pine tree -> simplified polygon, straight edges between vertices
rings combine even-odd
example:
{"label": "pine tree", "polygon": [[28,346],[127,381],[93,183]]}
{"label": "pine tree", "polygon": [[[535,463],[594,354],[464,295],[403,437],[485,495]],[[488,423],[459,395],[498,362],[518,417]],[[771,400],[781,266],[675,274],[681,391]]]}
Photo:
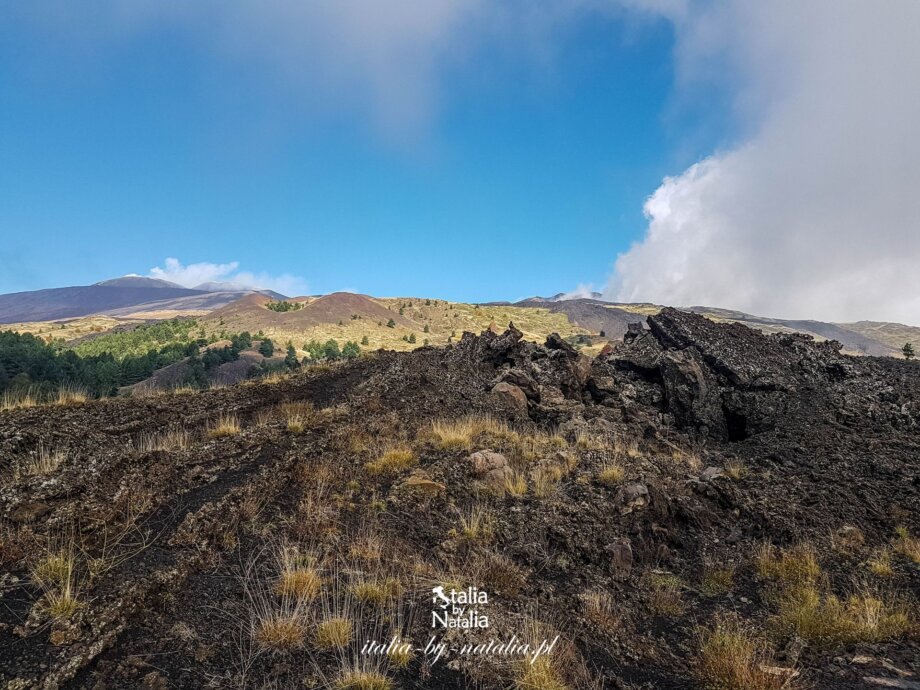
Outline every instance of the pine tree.
{"label": "pine tree", "polygon": [[342,355],[337,340],[331,339],[324,344],[323,353],[326,359],[333,361],[340,359]]}
{"label": "pine tree", "polygon": [[902,352],[906,360],[910,360],[915,356],[915,352],[912,344],[909,342],[902,347]]}
{"label": "pine tree", "polygon": [[364,335],[362,339],[360,344],[363,346],[367,346],[369,345],[369,341],[368,336]]}
{"label": "pine tree", "polygon": [[412,344],[416,343],[416,337],[414,333],[411,333],[408,338],[407,342],[412,343]]}
{"label": "pine tree", "polygon": [[342,349],[342,356],[347,359],[352,359],[357,358],[360,354],[361,350],[357,343],[353,341],[349,341],[345,343]]}
{"label": "pine tree", "polygon": [[387,322],[386,326],[390,328],[395,328],[396,324],[394,320],[392,318]]}
{"label": "pine tree", "polygon": [[289,343],[286,350],[285,365],[291,369],[295,369],[299,367],[299,362],[297,358],[296,351],[293,344]]}

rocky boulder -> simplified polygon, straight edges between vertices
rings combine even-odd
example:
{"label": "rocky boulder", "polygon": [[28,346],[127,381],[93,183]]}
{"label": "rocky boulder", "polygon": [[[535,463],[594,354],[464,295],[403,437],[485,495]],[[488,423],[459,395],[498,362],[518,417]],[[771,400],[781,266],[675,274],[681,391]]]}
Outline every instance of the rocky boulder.
{"label": "rocky boulder", "polygon": [[501,405],[514,410],[526,412],[527,408],[527,397],[522,389],[515,385],[504,381],[498,383],[491,388],[491,393]]}

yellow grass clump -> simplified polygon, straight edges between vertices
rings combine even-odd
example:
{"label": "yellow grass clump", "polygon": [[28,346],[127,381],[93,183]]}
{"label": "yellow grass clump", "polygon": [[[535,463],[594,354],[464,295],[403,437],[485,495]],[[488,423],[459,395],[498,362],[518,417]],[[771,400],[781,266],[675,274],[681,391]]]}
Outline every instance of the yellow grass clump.
{"label": "yellow grass clump", "polygon": [[172,429],[158,433],[147,433],[141,434],[135,442],[135,446],[139,452],[143,453],[155,451],[164,451],[169,452],[184,449],[191,445],[191,434],[187,431],[183,429]]}
{"label": "yellow grass clump", "polygon": [[334,681],[333,687],[337,690],[393,690],[394,686],[391,680],[381,672],[373,670],[345,669],[341,672]]}
{"label": "yellow grass clump", "polygon": [[485,508],[479,505],[475,505],[469,512],[460,515],[460,527],[459,534],[465,539],[471,541],[487,541],[493,536],[492,520],[491,516]]}
{"label": "yellow grass clump", "polygon": [[40,442],[37,454],[33,457],[23,460],[17,469],[17,474],[28,476],[42,476],[51,474],[56,471],[65,460],[67,456],[65,452],[59,449],[49,449]]}
{"label": "yellow grass clump", "polygon": [[615,463],[610,463],[603,467],[597,476],[598,482],[607,486],[613,486],[621,483],[625,478],[625,470],[622,465]]}
{"label": "yellow grass clump", "polygon": [[705,595],[717,595],[730,591],[733,587],[735,571],[734,566],[722,566],[709,563],[704,565],[703,574],[701,580],[701,589]]}
{"label": "yellow grass clump", "polygon": [[896,539],[894,540],[893,547],[895,552],[909,559],[916,564],[920,564],[920,540],[916,537],[911,536],[906,527],[898,527],[896,530]]}
{"label": "yellow grass clump", "polygon": [[518,664],[518,670],[514,682],[514,689],[519,690],[569,690],[569,686],[565,684],[549,656],[538,656],[535,660],[525,659]]}
{"label": "yellow grass clump", "polygon": [[262,648],[278,651],[285,651],[297,649],[303,646],[306,635],[303,622],[298,615],[283,613],[270,613],[262,616],[257,620],[254,635],[255,640]]}
{"label": "yellow grass clump", "polygon": [[727,476],[734,481],[739,481],[744,476],[746,469],[740,461],[732,459],[725,463],[724,467],[724,471]]}
{"label": "yellow grass clump", "polygon": [[818,644],[878,642],[899,637],[907,632],[912,625],[908,610],[904,607],[889,601],[865,587],[842,601],[836,595],[823,591],[813,584],[800,584],[783,589],[776,598],[777,613],[772,622],[781,632],[798,635],[810,643]]}
{"label": "yellow grass clump", "polygon": [[84,605],[78,596],[76,576],[76,559],[72,542],[69,546],[45,554],[31,569],[31,575],[34,582],[43,593],[42,609],[53,620],[65,620],[71,617]]}
{"label": "yellow grass clump", "polygon": [[528,485],[525,477],[521,472],[513,471],[506,475],[503,484],[503,488],[505,493],[515,498],[520,498],[527,494]]}
{"label": "yellow grass clump", "polygon": [[866,564],[872,574],[878,577],[891,577],[894,573],[894,569],[892,564],[891,551],[889,548],[882,548],[870,557]]}
{"label": "yellow grass clump", "polygon": [[89,398],[88,392],[83,388],[79,386],[71,386],[62,386],[57,392],[53,400],[54,404],[63,406],[81,404],[86,402]]}
{"label": "yellow grass clump", "polygon": [[381,605],[390,601],[399,595],[401,589],[399,581],[394,578],[376,578],[363,580],[353,584],[350,589],[353,596],[359,601],[364,603]]}
{"label": "yellow grass clump", "polygon": [[416,461],[416,455],[410,448],[403,446],[395,446],[386,450],[376,459],[365,464],[365,468],[369,474],[376,475],[383,475],[396,474],[412,466]]}
{"label": "yellow grass clump", "polygon": [[207,435],[211,438],[222,438],[237,435],[240,431],[240,425],[238,419],[235,415],[225,414],[220,416],[217,420],[208,426]]}
{"label": "yellow grass clump", "polygon": [[820,574],[821,570],[814,547],[806,541],[785,549],[779,549],[769,544],[763,544],[760,548],[756,557],[756,563],[759,575],[763,578],[789,584],[814,581]]}
{"label": "yellow grass clump", "polygon": [[34,407],[38,405],[38,397],[33,393],[31,389],[26,390],[11,390],[5,391],[0,399],[0,411],[5,411],[17,409]]}
{"label": "yellow grass clump", "polygon": [[703,631],[701,637],[701,655],[698,667],[698,674],[705,687],[721,690],[778,690],[794,688],[793,681],[797,674],[793,669],[777,669],[772,663],[772,653],[769,644],[736,616],[730,615],[717,619],[714,629]]}
{"label": "yellow grass clump", "polygon": [[351,641],[353,637],[353,625],[352,621],[346,618],[337,617],[324,620],[318,624],[315,635],[315,643],[318,648],[324,650],[340,649],[346,647]]}

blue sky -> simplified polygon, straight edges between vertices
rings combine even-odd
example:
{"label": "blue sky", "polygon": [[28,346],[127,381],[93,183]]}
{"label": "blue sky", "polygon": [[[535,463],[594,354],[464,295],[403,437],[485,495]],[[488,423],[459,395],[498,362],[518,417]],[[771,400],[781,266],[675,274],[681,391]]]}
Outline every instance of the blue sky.
{"label": "blue sky", "polygon": [[[715,90],[690,100],[677,94],[674,25],[665,18],[626,12],[576,13],[528,38],[514,16],[502,30],[461,32],[455,18],[444,31],[461,34],[463,49],[435,50],[441,36],[425,37],[407,59],[399,53],[392,74],[324,50],[277,57],[262,44],[237,51],[204,39],[200,18],[86,16],[82,24],[100,23],[94,30],[54,17],[53,10],[28,14],[0,8],[0,293],[92,282],[127,273],[145,274],[171,256],[185,264],[238,262],[239,270],[260,274],[265,282],[321,293],[345,288],[376,295],[417,295],[476,302],[566,291],[588,282],[602,289],[617,256],[646,233],[643,203],[667,175],[674,175],[726,142],[731,120]],[[383,41],[382,61],[399,52]],[[431,63],[409,67],[398,59]],[[401,94],[403,78],[416,84]]]}

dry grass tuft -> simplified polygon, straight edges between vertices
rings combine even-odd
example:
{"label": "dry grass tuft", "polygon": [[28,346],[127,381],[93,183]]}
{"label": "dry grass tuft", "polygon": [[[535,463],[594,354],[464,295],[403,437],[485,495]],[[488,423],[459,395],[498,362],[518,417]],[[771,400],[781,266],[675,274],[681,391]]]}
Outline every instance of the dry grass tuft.
{"label": "dry grass tuft", "polygon": [[623,466],[618,463],[611,463],[604,466],[597,475],[597,481],[602,484],[608,486],[614,486],[621,483],[625,478],[625,470]]}
{"label": "dry grass tuft", "polygon": [[276,384],[281,383],[292,378],[293,374],[289,372],[274,371],[257,379],[257,382],[265,384]]}
{"label": "dry grass tuft", "polygon": [[612,630],[618,628],[620,623],[619,618],[616,614],[616,609],[614,601],[612,597],[607,591],[594,589],[581,594],[581,599],[586,617],[604,630]]}
{"label": "dry grass tuft", "polygon": [[322,579],[316,571],[310,568],[303,568],[295,567],[281,572],[276,588],[277,593],[282,596],[289,596],[299,600],[311,600],[319,593],[322,583]]}
{"label": "dry grass tuft", "polygon": [[281,550],[279,558],[279,577],[275,587],[276,593],[283,597],[288,597],[297,602],[310,601],[316,597],[322,587],[322,579],[315,567],[316,560],[313,555],[300,553],[297,549],[288,547]]}
{"label": "dry grass tuft", "polygon": [[482,506],[477,504],[467,513],[460,515],[460,524],[459,535],[469,541],[489,541],[493,535],[493,520],[487,509]]}
{"label": "dry grass tuft", "polygon": [[182,429],[172,429],[158,434],[152,433],[145,433],[140,435],[135,442],[135,446],[138,452],[143,453],[155,451],[163,451],[170,452],[187,448],[190,446],[192,441],[190,433]]}
{"label": "dry grass tuft", "polygon": [[70,385],[62,387],[58,390],[53,401],[54,404],[63,406],[81,404],[86,402],[89,398],[89,394],[87,390],[79,386]]}
{"label": "dry grass tuft", "polygon": [[180,396],[193,395],[199,391],[195,388],[188,385],[184,385],[173,388],[170,392],[176,396]]}
{"label": "dry grass tuft", "polygon": [[66,620],[73,616],[85,604],[79,599],[76,578],[76,559],[73,542],[70,541],[67,546],[48,553],[39,560],[31,570],[32,579],[43,594],[42,606],[45,613],[54,620]]}
{"label": "dry grass tuft", "polygon": [[362,580],[353,584],[350,589],[351,594],[359,601],[366,604],[371,604],[380,605],[388,603],[397,597],[401,591],[401,587],[399,581],[394,578],[373,578]]}
{"label": "dry grass tuft", "polygon": [[361,536],[350,545],[348,553],[349,557],[358,561],[369,564],[379,563],[383,554],[383,542],[380,537],[372,534],[367,534]]}
{"label": "dry grass tuft", "polygon": [[813,545],[804,542],[785,549],[778,549],[770,544],[764,543],[758,551],[756,558],[757,570],[761,577],[787,584],[793,584],[807,582],[813,582],[821,573],[816,551]]}
{"label": "dry grass tuft", "polygon": [[791,668],[784,673],[773,666],[770,645],[734,614],[717,619],[715,629],[703,631],[701,638],[701,656],[698,668],[700,679],[706,687],[721,690],[779,690],[793,688],[792,682],[796,674]]}
{"label": "dry grass tuft", "polygon": [[27,476],[44,476],[54,473],[61,465],[66,460],[67,456],[65,452],[59,449],[51,450],[40,443],[37,453],[34,457],[22,460],[16,469],[16,474]]}
{"label": "dry grass tuft", "polygon": [[734,481],[740,481],[746,473],[746,468],[739,460],[732,459],[725,462],[724,469],[725,475]]}
{"label": "dry grass tuft", "polygon": [[386,450],[376,459],[365,464],[365,468],[368,473],[372,475],[390,475],[397,474],[412,466],[417,460],[415,453],[408,447],[399,445],[392,447]]}
{"label": "dry grass tuft", "polygon": [[672,451],[671,458],[678,463],[685,464],[691,472],[698,472],[703,468],[703,463],[698,453],[692,450],[685,450],[679,447],[675,447]]}
{"label": "dry grass tuft", "polygon": [[563,469],[557,466],[539,467],[533,474],[533,492],[536,497],[540,498],[544,498],[553,494],[557,487],[558,483],[564,475]]}
{"label": "dry grass tuft", "polygon": [[890,577],[894,575],[894,569],[892,564],[891,551],[888,547],[878,550],[866,563],[871,573],[878,577]]}
{"label": "dry grass tuft", "polygon": [[575,447],[579,450],[587,451],[604,450],[607,446],[606,442],[601,437],[584,428],[581,428],[576,431],[575,440]]}
{"label": "dry grass tuft", "polygon": [[517,471],[512,471],[506,475],[503,484],[503,489],[506,494],[514,498],[520,498],[526,495],[528,488],[526,477],[521,473]]}
{"label": "dry grass tuft", "polygon": [[381,672],[373,670],[346,669],[340,673],[334,682],[333,687],[337,690],[392,690],[394,686],[391,680]]}
{"label": "dry grass tuft", "polygon": [[324,650],[340,649],[349,645],[353,638],[353,623],[350,619],[344,618],[330,618],[320,622],[317,627],[315,635],[315,643],[318,648]]}
{"label": "dry grass tuft", "polygon": [[893,548],[895,552],[909,559],[916,564],[920,564],[920,539],[911,536],[906,527],[898,527],[896,530],[896,538],[893,543]]}
{"label": "dry grass tuft", "polygon": [[297,614],[277,612],[262,616],[257,620],[254,635],[255,640],[262,648],[278,651],[287,651],[301,648],[305,640],[305,631],[302,619]]}
{"label": "dry grass tuft", "polygon": [[5,411],[18,409],[35,407],[39,404],[37,395],[33,393],[32,388],[25,390],[11,390],[5,391],[0,399],[0,411]]}
{"label": "dry grass tuft", "polygon": [[475,417],[467,417],[462,419],[450,421],[446,420],[437,420],[431,423],[430,433],[438,447],[443,450],[471,450],[473,438],[478,434],[479,425]]}
{"label": "dry grass tuft", "polygon": [[823,592],[813,584],[801,584],[786,588],[778,594],[776,601],[778,611],[773,620],[774,626],[784,633],[796,634],[812,644],[876,642],[900,637],[912,628],[912,623],[907,609],[886,599],[865,587],[843,601],[831,593]]}
{"label": "dry grass tuft", "polygon": [[735,566],[722,566],[706,563],[704,565],[703,574],[701,580],[701,589],[703,593],[712,596],[722,594],[731,590],[733,586],[735,571]]}
{"label": "dry grass tuft", "polygon": [[683,581],[678,577],[669,573],[651,573],[645,577],[650,589],[648,598],[649,608],[653,614],[661,616],[678,616],[683,614],[685,610],[682,593],[685,587]]}
{"label": "dry grass tuft", "polygon": [[307,401],[299,401],[283,403],[280,407],[281,414],[285,421],[287,430],[293,433],[302,433],[316,417],[316,411],[312,404]]}
{"label": "dry grass tuft", "polygon": [[518,670],[514,682],[514,689],[519,690],[570,690],[556,669],[551,656],[540,656],[532,661],[528,658],[518,663]]}
{"label": "dry grass tuft", "polygon": [[220,416],[217,420],[209,425],[207,431],[208,438],[219,438],[237,435],[240,431],[240,426],[238,418],[234,415],[229,414],[225,414]]}
{"label": "dry grass tuft", "polygon": [[305,422],[304,418],[298,415],[291,415],[286,418],[286,426],[288,431],[292,433],[302,433],[305,428]]}
{"label": "dry grass tuft", "polygon": [[387,658],[390,664],[397,668],[407,668],[411,662],[413,657],[413,652],[410,644],[400,644],[393,647],[387,654]]}

